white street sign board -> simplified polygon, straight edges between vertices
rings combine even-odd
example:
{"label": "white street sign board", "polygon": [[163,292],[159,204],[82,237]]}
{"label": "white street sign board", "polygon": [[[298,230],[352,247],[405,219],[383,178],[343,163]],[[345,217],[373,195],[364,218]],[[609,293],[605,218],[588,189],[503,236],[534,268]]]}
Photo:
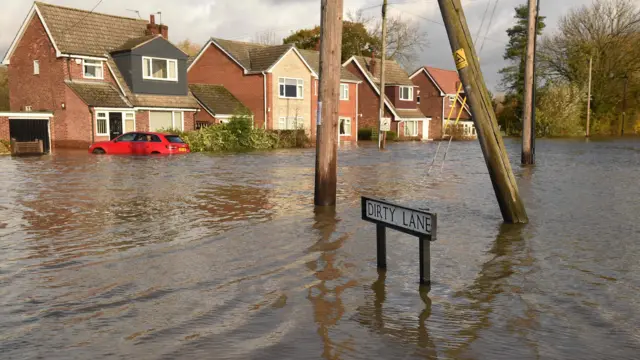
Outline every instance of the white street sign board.
{"label": "white street sign board", "polygon": [[386,132],[391,130],[391,119],[389,118],[382,118],[380,131]]}

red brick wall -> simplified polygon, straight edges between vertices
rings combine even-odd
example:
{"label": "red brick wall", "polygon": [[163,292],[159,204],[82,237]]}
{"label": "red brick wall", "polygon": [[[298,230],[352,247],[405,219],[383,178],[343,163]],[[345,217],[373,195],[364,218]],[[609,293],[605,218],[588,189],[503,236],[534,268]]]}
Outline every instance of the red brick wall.
{"label": "red brick wall", "polygon": [[395,94],[393,105],[398,109],[414,109],[418,108],[416,96],[417,96],[418,87],[414,87],[414,89],[413,100],[409,101],[403,100],[400,99],[400,87],[398,86],[394,86],[394,90]]}
{"label": "red brick wall", "polygon": [[[55,58],[55,51],[38,17],[34,16],[25,31],[21,40],[17,45],[10,59],[10,64],[8,68],[11,111],[22,111],[25,106],[31,106],[33,111],[59,111],[64,98],[65,89],[64,79],[63,60]],[[39,60],[40,75],[33,75],[33,60]]]}
{"label": "red brick wall", "polygon": [[[360,86],[359,90],[358,101],[359,112],[362,116],[360,118],[358,123],[359,129],[368,128],[378,129],[379,96],[371,85],[353,62],[346,65],[346,69],[361,79],[363,82]],[[385,117],[389,117],[393,118],[387,107],[385,107]]]}
{"label": "red brick wall", "polygon": [[442,138],[442,128],[443,122],[442,117],[443,99],[440,95],[440,92],[424,72],[421,72],[412,79],[413,83],[419,87],[420,93],[420,104],[418,105],[425,115],[426,116],[431,118],[429,129],[429,138],[436,140]]}
{"label": "red brick wall", "polygon": [[196,112],[186,112],[185,110],[184,115],[184,131],[191,131],[195,130],[195,120]]}
{"label": "red brick wall", "polygon": [[94,140],[93,116],[88,106],[77,96],[75,92],[65,85],[64,94],[65,98],[65,109],[57,112],[52,125],[52,134],[55,134],[54,147],[71,148],[87,148]]}
{"label": "red brick wall", "polygon": [[340,100],[339,105],[339,117],[349,117],[351,120],[351,136],[340,136],[340,140],[345,141],[357,141],[357,127],[356,123],[357,117],[357,110],[356,106],[357,102],[357,93],[356,89],[359,84],[350,83],[346,83],[349,87],[349,100]]}
{"label": "red brick wall", "polygon": [[83,64],[81,58],[79,64],[76,63],[76,59],[64,58],[63,70],[65,79],[86,81],[101,82],[109,82],[113,84],[117,87],[118,86],[105,62],[103,62],[103,79],[84,79],[84,73]]}
{"label": "red brick wall", "polygon": [[197,122],[206,122],[211,124],[215,123],[217,124],[218,123],[217,119],[216,119],[209,114],[204,108],[200,107],[200,111],[196,113],[195,118]]}
{"label": "red brick wall", "polygon": [[10,140],[9,125],[9,121],[7,117],[0,117],[0,140],[4,140],[8,141]]}
{"label": "red brick wall", "polygon": [[136,131],[149,131],[149,111],[145,110],[141,111],[137,111],[135,114],[136,120]]}
{"label": "red brick wall", "polygon": [[188,72],[188,83],[221,84],[251,110],[254,116],[256,127],[263,127],[264,123],[264,81],[261,74],[255,75],[244,75],[243,69],[215,46],[211,45],[205,51],[199,59]]}

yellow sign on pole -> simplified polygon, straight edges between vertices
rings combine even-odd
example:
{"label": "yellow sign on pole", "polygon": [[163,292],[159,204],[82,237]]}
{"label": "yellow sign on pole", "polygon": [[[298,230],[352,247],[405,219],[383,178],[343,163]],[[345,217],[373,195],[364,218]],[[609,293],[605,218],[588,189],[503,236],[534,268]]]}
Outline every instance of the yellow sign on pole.
{"label": "yellow sign on pole", "polygon": [[460,48],[462,49],[458,49],[454,54],[454,57],[457,69],[460,70],[465,69],[468,65],[468,64],[464,49]]}

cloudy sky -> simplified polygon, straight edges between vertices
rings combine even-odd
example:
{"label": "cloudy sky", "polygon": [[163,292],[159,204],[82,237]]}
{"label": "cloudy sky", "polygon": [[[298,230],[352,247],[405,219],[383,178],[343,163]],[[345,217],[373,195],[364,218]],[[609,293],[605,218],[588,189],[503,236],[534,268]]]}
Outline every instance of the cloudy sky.
{"label": "cloudy sky", "polygon": [[[150,13],[162,12],[162,22],[168,25],[170,40],[177,42],[186,38],[201,44],[211,36],[249,41],[258,33],[268,30],[275,32],[278,37],[286,37],[291,31],[304,27],[310,27],[319,23],[320,0],[136,0],[102,0],[94,11],[125,16],[137,16],[133,10],[137,10],[145,20]],[[426,31],[429,45],[420,56],[421,63],[437,67],[453,68],[453,61],[444,26],[434,23],[442,21],[436,0],[390,0],[390,15],[399,15],[408,20],[415,21]],[[508,40],[505,32],[513,23],[513,8],[527,0],[499,0],[494,20],[490,28],[482,51],[479,55],[484,74],[490,88],[495,90],[499,80],[497,71],[506,64],[501,60],[504,47]],[[32,2],[25,0],[3,0],[3,10],[0,14],[0,54],[4,55],[31,6]],[[555,31],[557,20],[571,8],[590,3],[592,0],[541,0],[541,15],[547,16],[548,31]],[[495,0],[462,0],[471,32],[476,34],[488,2],[492,8]],[[344,12],[366,9],[366,15],[379,16],[381,0],[344,0]],[[44,0],[50,3],[90,10],[100,0]],[[477,48],[482,44],[479,40]]]}

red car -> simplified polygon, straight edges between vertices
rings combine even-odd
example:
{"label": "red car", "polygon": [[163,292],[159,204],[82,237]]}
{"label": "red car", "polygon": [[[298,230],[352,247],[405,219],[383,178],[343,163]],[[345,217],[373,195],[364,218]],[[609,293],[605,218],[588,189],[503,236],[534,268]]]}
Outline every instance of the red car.
{"label": "red car", "polygon": [[178,135],[167,134],[147,132],[133,132],[126,133],[110,141],[98,142],[91,145],[88,151],[93,154],[114,154],[137,155],[164,154],[183,154],[190,153],[189,145],[185,143]]}

